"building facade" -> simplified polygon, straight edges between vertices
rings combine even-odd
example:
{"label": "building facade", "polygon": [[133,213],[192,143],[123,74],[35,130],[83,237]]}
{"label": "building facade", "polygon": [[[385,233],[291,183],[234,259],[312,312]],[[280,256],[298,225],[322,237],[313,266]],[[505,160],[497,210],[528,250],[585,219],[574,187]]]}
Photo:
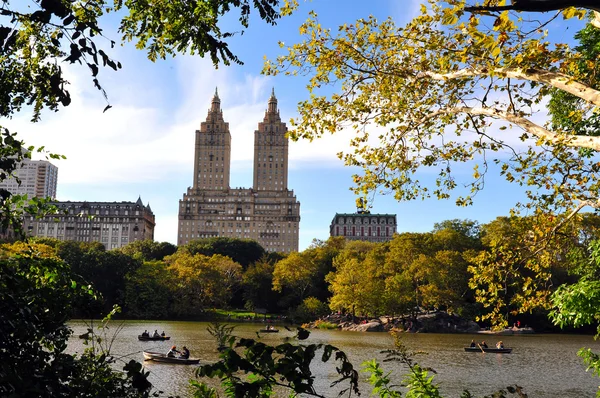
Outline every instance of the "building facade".
{"label": "building facade", "polygon": [[195,152],[193,186],[188,188],[179,204],[178,245],[186,244],[192,240],[211,237],[230,237],[255,240],[268,251],[287,252],[298,251],[299,239],[300,204],[296,199],[293,190],[288,190],[288,143],[286,124],[281,120],[274,91],[272,92],[263,121],[258,123],[258,128],[254,133],[253,188],[230,188],[231,136],[228,123],[224,119],[217,90],[215,92],[207,117],[195,134]]}
{"label": "building facade", "polygon": [[330,225],[330,236],[343,236],[349,240],[360,240],[374,242],[383,242],[391,240],[393,236],[397,231],[397,218],[395,214],[374,214],[362,212],[356,213],[336,213]]}
{"label": "building facade", "polygon": [[[58,167],[45,160],[38,160],[24,159],[20,166],[15,170],[14,175],[1,182],[0,187],[7,190],[13,194],[26,194],[30,197],[46,198],[49,197],[55,200],[57,191],[57,183]],[[20,185],[17,180],[21,181]]]}
{"label": "building facade", "polygon": [[58,214],[49,215],[41,219],[37,219],[32,216],[26,216],[24,220],[24,231],[30,236],[47,237],[65,241],[92,242],[101,242],[107,250],[119,248],[137,240],[154,239],[155,217],[149,205],[144,205],[139,197],[136,202],[52,202],[59,210]]}

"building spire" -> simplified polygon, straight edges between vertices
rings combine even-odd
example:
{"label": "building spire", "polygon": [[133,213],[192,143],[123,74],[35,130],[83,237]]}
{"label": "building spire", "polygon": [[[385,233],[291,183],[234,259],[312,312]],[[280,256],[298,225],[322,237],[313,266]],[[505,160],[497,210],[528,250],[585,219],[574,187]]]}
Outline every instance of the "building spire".
{"label": "building spire", "polygon": [[275,97],[274,86],[272,89],[271,97],[269,98],[268,107],[268,113],[277,113],[277,98]]}
{"label": "building spire", "polygon": [[218,89],[216,86],[215,91],[215,93],[212,100],[211,110],[209,111],[214,112],[219,112],[220,110],[220,99],[218,95]]}

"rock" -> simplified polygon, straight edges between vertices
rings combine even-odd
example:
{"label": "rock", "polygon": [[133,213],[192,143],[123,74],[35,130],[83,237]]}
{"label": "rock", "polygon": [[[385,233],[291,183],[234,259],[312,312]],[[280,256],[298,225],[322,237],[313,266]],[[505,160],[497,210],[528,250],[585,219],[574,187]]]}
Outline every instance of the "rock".
{"label": "rock", "polygon": [[361,324],[350,324],[349,326],[343,327],[342,328],[343,330],[363,332],[373,332],[384,331],[383,324],[378,321],[374,321],[370,322]]}

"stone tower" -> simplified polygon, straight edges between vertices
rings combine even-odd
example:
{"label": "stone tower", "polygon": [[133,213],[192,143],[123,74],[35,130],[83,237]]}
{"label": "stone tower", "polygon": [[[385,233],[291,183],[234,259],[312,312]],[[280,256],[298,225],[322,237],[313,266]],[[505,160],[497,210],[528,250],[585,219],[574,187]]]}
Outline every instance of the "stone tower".
{"label": "stone tower", "polygon": [[194,176],[194,189],[218,190],[229,190],[230,172],[231,140],[231,135],[229,129],[229,124],[224,121],[217,90],[215,88],[215,93],[205,122],[201,123],[200,130],[196,130],[195,143]]}
{"label": "stone tower", "polygon": [[228,124],[224,120],[217,91],[216,90],[206,120],[195,134],[195,149],[193,186],[188,188],[179,204],[178,245],[187,244],[190,240],[214,237],[228,237],[255,240],[268,251],[287,253],[298,250],[299,240],[300,205],[295,196],[293,191],[288,189],[288,140],[285,135],[287,131],[286,125],[281,120],[277,106],[277,100],[273,90],[263,119],[254,134],[254,157],[253,188],[229,188],[230,174],[231,136]]}
{"label": "stone tower", "polygon": [[256,191],[282,191],[287,189],[288,163],[288,138],[286,137],[287,129],[286,125],[281,120],[277,106],[277,100],[273,89],[263,121],[259,123],[258,128],[254,133],[254,173],[253,186]]}

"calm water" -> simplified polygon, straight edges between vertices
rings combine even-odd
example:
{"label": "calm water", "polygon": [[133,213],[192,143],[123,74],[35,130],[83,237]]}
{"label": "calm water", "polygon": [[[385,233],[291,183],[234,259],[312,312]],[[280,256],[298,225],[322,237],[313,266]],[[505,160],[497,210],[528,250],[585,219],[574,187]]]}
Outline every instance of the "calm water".
{"label": "calm water", "polygon": [[[461,348],[473,338],[477,340],[485,339],[492,344],[497,340],[493,337],[480,335],[438,334],[405,334],[404,341],[410,350],[426,352],[415,358],[420,365],[434,368],[438,373],[435,377],[444,397],[459,397],[465,387],[478,396],[489,394],[501,388],[516,384],[524,387],[530,398],[547,398],[564,397],[569,398],[594,397],[600,381],[587,372],[576,353],[580,347],[588,347],[600,352],[600,344],[590,336],[564,335],[529,335],[500,337],[507,347],[514,347],[512,354],[467,353]],[[201,364],[218,360],[215,341],[206,330],[208,323],[196,322],[174,322],[127,321],[113,323],[108,333],[108,338],[118,331],[112,343],[111,353],[143,362],[142,350],[165,352],[174,344],[180,348],[185,345],[190,349],[192,356],[201,358]],[[313,330],[307,342],[331,344],[345,351],[356,368],[364,361],[375,358],[381,360],[385,357],[379,351],[393,348],[393,338],[385,333],[366,333]],[[157,389],[164,391],[165,395],[176,394],[189,397],[188,380],[193,377],[195,366],[159,364],[144,362],[145,369],[150,371],[150,380]],[[314,372],[318,381],[318,390],[334,398],[337,390],[328,388],[335,375],[334,366],[315,362]],[[170,341],[160,342],[141,342],[135,337],[145,329],[163,331],[172,336]],[[235,335],[242,337],[254,337],[263,324],[236,324]],[[294,335],[280,327],[281,333],[261,335],[262,340],[268,343],[277,344],[286,336]],[[384,363],[383,367],[400,381],[406,369],[399,363]],[[86,332],[88,322],[74,321],[70,323],[76,335]],[[76,337],[71,342],[69,348],[72,352],[83,352],[83,340]],[[362,385],[362,396],[369,396],[370,390],[369,385]]]}

